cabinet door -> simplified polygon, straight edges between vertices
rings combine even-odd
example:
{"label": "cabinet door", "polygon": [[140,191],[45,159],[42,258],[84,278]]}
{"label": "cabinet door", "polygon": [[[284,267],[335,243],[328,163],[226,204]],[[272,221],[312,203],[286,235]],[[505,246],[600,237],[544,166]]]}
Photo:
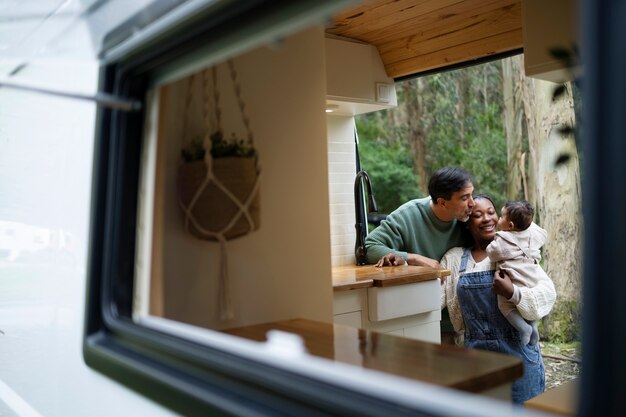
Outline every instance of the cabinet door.
{"label": "cabinet door", "polygon": [[427,323],[412,327],[408,327],[404,329],[404,335],[405,337],[422,341],[440,344],[441,342],[440,321],[435,321],[433,322]]}
{"label": "cabinet door", "polygon": [[386,287],[377,287],[367,288],[369,310],[368,315],[370,321],[375,322],[399,318],[427,312],[440,310],[440,297],[441,287],[439,279],[427,281],[414,283],[410,284]]}
{"label": "cabinet door", "polygon": [[363,311],[365,303],[366,289],[354,289],[356,290],[342,291],[335,291],[333,297],[333,315],[343,314],[348,312]]}
{"label": "cabinet door", "polygon": [[333,320],[334,324],[340,324],[358,328],[362,328],[361,311],[352,312],[334,315]]}

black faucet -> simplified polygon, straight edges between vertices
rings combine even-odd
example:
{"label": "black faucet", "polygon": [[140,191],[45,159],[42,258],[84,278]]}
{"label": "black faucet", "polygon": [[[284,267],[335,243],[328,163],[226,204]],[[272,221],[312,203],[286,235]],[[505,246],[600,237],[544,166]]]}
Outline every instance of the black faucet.
{"label": "black faucet", "polygon": [[360,170],[356,175],[354,187],[355,213],[355,217],[356,221],[355,225],[356,231],[355,256],[356,260],[356,265],[365,265],[367,262],[366,257],[365,240],[367,233],[367,217],[364,209],[362,206],[363,201],[360,192],[362,183],[365,182],[366,186],[367,186],[369,213],[374,213],[378,211],[372,190],[370,178],[366,171]]}

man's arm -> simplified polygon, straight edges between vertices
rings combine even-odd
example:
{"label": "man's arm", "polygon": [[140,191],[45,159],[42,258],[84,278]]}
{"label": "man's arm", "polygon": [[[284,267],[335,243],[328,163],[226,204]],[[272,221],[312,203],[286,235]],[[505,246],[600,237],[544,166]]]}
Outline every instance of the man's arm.
{"label": "man's arm", "polygon": [[412,253],[408,253],[408,264],[410,265],[423,266],[435,268],[442,268],[440,262],[434,259],[426,257],[422,255]]}
{"label": "man's arm", "polygon": [[413,202],[409,202],[392,213],[375,229],[367,236],[365,244],[367,252],[367,262],[378,266],[403,265],[398,258],[401,258],[410,265],[425,266],[441,268],[438,259],[434,259],[415,253],[418,246],[416,229],[423,227],[423,221],[418,208]]}
{"label": "man's arm", "polygon": [[[388,266],[403,265],[405,261],[408,265],[427,266],[437,268],[442,268],[438,260],[414,253],[407,252],[405,238],[402,232],[402,227],[408,227],[391,220],[385,220],[367,236],[366,241],[367,259],[368,263],[378,266]],[[400,263],[400,258],[404,261]]]}
{"label": "man's arm", "polygon": [[[405,244],[401,229],[404,225],[400,224],[390,215],[387,219],[382,221],[378,227],[368,234],[365,241],[367,260],[369,264],[375,264],[384,257],[391,254],[397,255],[406,261],[408,256],[407,252],[404,250]],[[388,256],[387,261],[391,261]]]}
{"label": "man's arm", "polygon": [[438,261],[424,256],[412,253],[407,253],[407,261],[401,256],[397,254],[392,252],[383,256],[376,262],[375,266],[379,267],[386,266],[396,266],[403,265],[406,263],[410,265],[425,266],[435,268],[443,268]]}

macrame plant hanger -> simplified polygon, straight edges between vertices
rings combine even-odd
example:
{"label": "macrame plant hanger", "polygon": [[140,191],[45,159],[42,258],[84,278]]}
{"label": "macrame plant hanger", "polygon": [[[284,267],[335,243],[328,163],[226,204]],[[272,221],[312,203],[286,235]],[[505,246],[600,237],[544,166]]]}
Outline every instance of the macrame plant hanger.
{"label": "macrame plant hanger", "polygon": [[[202,73],[202,88],[203,92],[202,111],[205,131],[202,144],[204,150],[203,167],[197,163],[195,167],[197,173],[200,168],[204,173],[204,177],[199,179],[199,183],[191,193],[187,193],[187,198],[181,197],[179,184],[179,204],[185,216],[184,222],[186,230],[200,239],[219,242],[220,247],[220,267],[218,289],[218,302],[219,318],[224,321],[234,318],[230,292],[230,285],[228,273],[227,241],[254,231],[259,228],[259,182],[260,166],[258,156],[255,149],[253,161],[250,157],[236,157],[214,158],[211,152],[213,143],[212,138],[215,134],[223,135],[221,115],[220,96],[217,84],[217,69],[214,65],[210,70],[206,68]],[[253,172],[247,176],[250,180],[247,189],[236,192],[229,188],[229,183],[215,173],[225,164],[241,164],[242,162],[251,167]],[[208,227],[200,218],[200,209],[202,205],[220,205],[218,197],[234,208],[234,212],[225,225],[217,230]],[[254,149],[254,138],[241,94],[241,89],[233,62],[229,60],[227,64],[243,123],[246,130],[248,144]],[[183,123],[183,141],[187,134],[192,100],[194,76],[191,76],[188,83],[185,107],[186,114]],[[210,108],[209,78],[212,78],[215,125],[211,127]],[[238,176],[240,171],[251,172],[245,169],[239,170],[234,166],[226,169]],[[179,166],[179,181],[181,181],[181,171]],[[236,180],[237,185],[243,181]]]}

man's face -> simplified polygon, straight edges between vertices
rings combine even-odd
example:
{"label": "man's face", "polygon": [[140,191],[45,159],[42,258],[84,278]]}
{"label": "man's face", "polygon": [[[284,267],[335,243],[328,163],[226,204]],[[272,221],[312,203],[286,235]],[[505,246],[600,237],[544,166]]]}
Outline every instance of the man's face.
{"label": "man's face", "polygon": [[449,214],[451,219],[456,219],[464,222],[468,220],[471,214],[474,203],[472,196],[474,189],[473,185],[471,183],[467,183],[467,185],[459,190],[453,193],[449,200],[442,199],[442,203]]}

